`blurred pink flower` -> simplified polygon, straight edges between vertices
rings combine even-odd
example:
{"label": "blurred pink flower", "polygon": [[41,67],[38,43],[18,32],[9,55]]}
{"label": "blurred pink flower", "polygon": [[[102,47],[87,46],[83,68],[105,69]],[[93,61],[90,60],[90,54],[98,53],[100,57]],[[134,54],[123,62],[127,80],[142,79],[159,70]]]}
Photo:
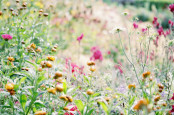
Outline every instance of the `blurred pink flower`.
{"label": "blurred pink flower", "polygon": [[81,34],[77,39],[79,42],[79,44],[82,39],[83,39],[84,35],[85,34]]}
{"label": "blurred pink flower", "polygon": [[159,35],[160,36],[164,34],[163,27],[159,27],[161,28],[157,28],[159,29],[157,30]]}
{"label": "blurred pink flower", "polygon": [[133,25],[134,29],[137,29],[138,27],[138,23],[137,25],[134,21]]}
{"label": "blurred pink flower", "polygon": [[172,5],[169,5],[169,8],[172,13],[174,12],[174,4],[170,4]]}
{"label": "blurred pink flower", "polygon": [[4,40],[11,40],[13,37],[11,35],[7,34],[2,34],[4,35],[1,35]]}
{"label": "blurred pink flower", "polygon": [[91,50],[92,53],[93,51],[93,54],[91,58],[89,59],[94,60],[98,60],[102,61],[103,59],[103,57],[102,52],[97,48],[99,47],[92,47]]}
{"label": "blurred pink flower", "polygon": [[108,51],[107,54],[110,55],[111,53],[111,51]]}
{"label": "blurred pink flower", "polygon": [[76,68],[80,68],[74,63],[71,63],[72,71],[72,73],[74,73],[76,69]]}
{"label": "blurred pink flower", "polygon": [[174,22],[170,20],[168,22],[171,27],[174,25]]}
{"label": "blurred pink flower", "polygon": [[174,100],[174,92],[173,95],[170,99],[170,100]]}
{"label": "blurred pink flower", "polygon": [[115,65],[114,67],[119,70],[120,73],[123,74],[123,71],[121,67],[122,65],[120,61],[119,64],[120,65]]}
{"label": "blurred pink flower", "polygon": [[142,28],[142,32],[145,33],[146,33],[147,29],[148,28]]}

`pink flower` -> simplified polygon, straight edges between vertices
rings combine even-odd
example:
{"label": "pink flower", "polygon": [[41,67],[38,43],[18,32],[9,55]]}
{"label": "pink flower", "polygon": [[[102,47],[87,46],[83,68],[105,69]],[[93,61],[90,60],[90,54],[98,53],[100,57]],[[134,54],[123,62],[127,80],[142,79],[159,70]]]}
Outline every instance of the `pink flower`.
{"label": "pink flower", "polygon": [[171,108],[170,113],[173,113],[174,111],[174,105],[172,105],[172,110]]}
{"label": "pink flower", "polygon": [[72,71],[72,73],[74,73],[76,69],[76,68],[80,68],[76,65],[77,64],[71,63]]}
{"label": "pink flower", "polygon": [[111,51],[108,51],[107,54],[110,55],[111,53]]}
{"label": "pink flower", "polygon": [[84,36],[84,34],[80,34],[82,35],[77,38],[77,39],[79,42],[79,44],[81,40],[82,40]]}
{"label": "pink flower", "polygon": [[93,54],[91,58],[89,59],[94,60],[98,60],[102,61],[103,60],[103,56],[100,50],[96,47],[92,47],[91,50],[92,53],[93,51]]}
{"label": "pink flower", "polygon": [[171,30],[170,29],[166,30],[166,32],[164,33],[164,37],[168,36],[169,34],[170,36]]}
{"label": "pink flower", "polygon": [[4,35],[1,35],[4,40],[11,40],[13,37],[11,35],[7,34],[2,34]]}
{"label": "pink flower", "polygon": [[170,100],[174,100],[174,92],[173,95],[170,99]]}
{"label": "pink flower", "polygon": [[170,4],[172,5],[169,5],[169,8],[172,13],[174,12],[174,4]]}
{"label": "pink flower", "polygon": [[163,27],[161,27],[157,30],[159,35],[160,36],[164,34]]}
{"label": "pink flower", "polygon": [[134,21],[133,25],[134,29],[137,29],[138,27],[138,23],[137,25]]}
{"label": "pink flower", "polygon": [[142,28],[142,32],[145,33],[146,33],[147,29],[148,28]]}
{"label": "pink flower", "polygon": [[81,115],[80,111],[78,110],[77,106],[72,105],[68,105],[69,110],[67,110],[69,111],[63,114],[66,115],[76,115],[78,113],[80,115]]}
{"label": "pink flower", "polygon": [[114,67],[119,70],[120,73],[123,74],[123,70],[122,70],[120,65],[115,65]]}
{"label": "pink flower", "polygon": [[168,22],[170,26],[171,24],[171,28],[174,24],[170,19]]}
{"label": "pink flower", "polygon": [[158,18],[156,17],[154,17],[153,22],[152,22],[154,26],[155,27],[159,27],[159,25]]}

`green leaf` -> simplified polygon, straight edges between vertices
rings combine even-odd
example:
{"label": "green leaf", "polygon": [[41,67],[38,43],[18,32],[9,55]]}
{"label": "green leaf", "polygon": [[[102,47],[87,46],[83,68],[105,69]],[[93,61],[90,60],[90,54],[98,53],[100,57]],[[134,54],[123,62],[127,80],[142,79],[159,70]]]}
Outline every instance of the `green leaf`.
{"label": "green leaf", "polygon": [[24,77],[20,79],[19,85],[20,87],[21,83],[23,83],[26,79],[28,77]]}
{"label": "green leaf", "polygon": [[27,101],[27,98],[25,94],[21,94],[20,97],[20,103],[23,109],[24,111],[25,109],[25,105]]}
{"label": "green leaf", "polygon": [[99,102],[106,114],[106,115],[110,115],[109,114],[108,108],[104,102]]}
{"label": "green leaf", "polygon": [[37,84],[38,84],[42,81],[46,79],[44,76],[40,76],[37,80]]}
{"label": "green leaf", "polygon": [[65,82],[63,82],[64,93],[66,94],[67,90],[67,83]]}
{"label": "green leaf", "polygon": [[91,109],[87,114],[87,115],[91,115],[94,110],[95,109]]}
{"label": "green leaf", "polygon": [[44,102],[42,102],[39,100],[37,101],[33,104],[37,107],[44,107],[46,106],[42,103]]}
{"label": "green leaf", "polygon": [[76,100],[74,101],[81,114],[83,114],[84,106],[83,102],[80,100]]}

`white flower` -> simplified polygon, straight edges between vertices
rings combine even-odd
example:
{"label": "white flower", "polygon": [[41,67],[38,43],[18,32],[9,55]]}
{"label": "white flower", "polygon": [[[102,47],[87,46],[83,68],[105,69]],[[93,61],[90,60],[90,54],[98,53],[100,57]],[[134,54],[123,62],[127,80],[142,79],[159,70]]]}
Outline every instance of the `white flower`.
{"label": "white flower", "polygon": [[119,26],[114,28],[109,32],[113,34],[114,34],[119,32],[127,30],[125,28],[121,27],[120,28]]}

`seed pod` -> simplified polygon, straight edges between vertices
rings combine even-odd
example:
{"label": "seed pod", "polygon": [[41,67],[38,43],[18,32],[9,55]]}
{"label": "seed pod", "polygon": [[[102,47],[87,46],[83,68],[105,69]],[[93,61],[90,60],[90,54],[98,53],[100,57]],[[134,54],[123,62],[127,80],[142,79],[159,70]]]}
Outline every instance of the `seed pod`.
{"label": "seed pod", "polygon": [[56,49],[54,48],[51,49],[52,52],[56,52]]}
{"label": "seed pod", "polygon": [[48,16],[48,13],[46,13],[42,14],[46,17]]}
{"label": "seed pod", "polygon": [[9,91],[10,93],[10,95],[15,95],[15,91],[13,90]]}
{"label": "seed pod", "polygon": [[166,107],[167,105],[167,103],[162,103],[162,106]]}
{"label": "seed pod", "polygon": [[89,89],[85,92],[89,95],[91,95],[95,93],[90,89]]}
{"label": "seed pod", "polygon": [[46,66],[49,68],[52,68],[52,64],[50,62],[46,62]]}
{"label": "seed pod", "polygon": [[89,66],[91,66],[95,65],[95,62],[94,61],[91,61],[87,62],[88,67]]}
{"label": "seed pod", "polygon": [[4,14],[2,13],[4,12],[0,11],[0,16]]}
{"label": "seed pod", "polygon": [[67,107],[62,108],[65,110],[69,110],[69,108]]}
{"label": "seed pod", "polygon": [[41,9],[40,8],[39,13],[42,13],[43,11],[43,9]]}
{"label": "seed pod", "polygon": [[61,85],[56,85],[55,89],[56,87],[56,91],[61,92],[64,90],[63,86]]}
{"label": "seed pod", "polygon": [[27,3],[25,1],[22,5],[24,8],[27,7]]}
{"label": "seed pod", "polygon": [[159,88],[163,89],[165,87],[163,85],[159,83],[158,86]]}
{"label": "seed pod", "polygon": [[72,103],[73,99],[71,96],[66,96],[66,97],[70,103],[71,101]]}
{"label": "seed pod", "polygon": [[160,94],[163,90],[164,89],[159,88],[158,92],[159,90]]}
{"label": "seed pod", "polygon": [[160,97],[159,95],[157,96],[156,96],[154,100],[155,102],[159,101]]}
{"label": "seed pod", "polygon": [[62,73],[63,72],[57,71],[55,74],[54,79],[56,79],[63,76]]}
{"label": "seed pod", "polygon": [[21,1],[17,0],[16,1],[16,3],[19,3]]}
{"label": "seed pod", "polygon": [[36,111],[34,115],[46,115],[46,112],[44,111],[37,111],[37,113]]}

